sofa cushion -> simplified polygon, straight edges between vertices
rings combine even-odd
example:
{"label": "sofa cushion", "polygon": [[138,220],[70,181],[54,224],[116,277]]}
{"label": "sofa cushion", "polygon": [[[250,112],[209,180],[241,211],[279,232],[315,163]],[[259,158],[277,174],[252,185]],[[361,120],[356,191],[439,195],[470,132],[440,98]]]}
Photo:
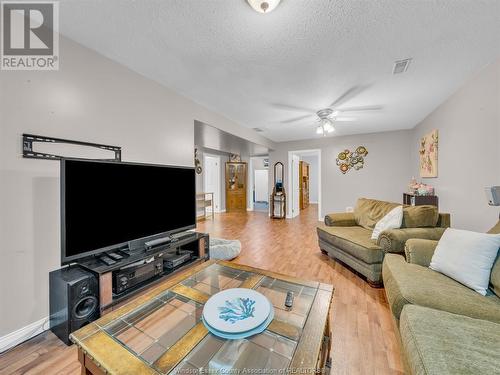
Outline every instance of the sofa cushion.
{"label": "sofa cushion", "polygon": [[[500,297],[500,251],[491,271],[490,280],[490,288],[496,295]],[[490,234],[500,234],[500,219],[495,226],[487,232]]]}
{"label": "sofa cushion", "polygon": [[490,290],[494,293],[499,297],[500,297],[500,250],[495,262],[492,268],[490,278]]}
{"label": "sofa cushion", "polygon": [[408,304],[413,304],[464,315],[474,318],[489,320],[500,324],[500,298],[494,295],[483,296],[446,276],[434,271],[429,268],[406,262],[403,256],[392,254],[386,254],[382,270],[385,289],[388,301],[392,312],[396,319],[399,319],[403,307]]}
{"label": "sofa cushion", "polygon": [[355,257],[369,264],[378,263],[382,262],[384,254],[381,248],[376,243],[376,241],[371,239],[371,231],[367,229],[358,226],[350,227],[332,227],[324,225],[321,225],[317,227],[319,239],[325,241],[337,248],[341,249]]}
{"label": "sofa cushion", "polygon": [[401,228],[413,228],[430,227],[434,227],[437,225],[439,218],[439,213],[437,207],[430,205],[422,205],[420,206],[405,206],[403,212],[403,222]]}
{"label": "sofa cushion", "polygon": [[418,306],[406,305],[401,315],[400,329],[403,351],[411,374],[439,375],[444,374],[489,374],[498,373],[498,365],[500,361],[500,324],[485,321]]}
{"label": "sofa cushion", "polygon": [[401,204],[370,199],[364,198],[359,198],[354,210],[354,215],[357,225],[371,230],[375,227],[376,223],[389,213],[393,209]]}
{"label": "sofa cushion", "polygon": [[378,240],[381,232],[392,229],[399,229],[401,226],[403,218],[403,206],[397,206],[386,215],[382,219],[378,221],[373,230],[371,237],[374,240]]}
{"label": "sofa cushion", "polygon": [[[386,215],[393,209],[402,204],[396,203],[364,198],[359,198],[354,210],[354,217],[357,224],[367,229],[373,229],[378,221],[382,219]],[[404,205],[403,214],[403,222],[401,228],[435,227],[437,225],[440,218],[437,207],[431,205],[413,206]]]}

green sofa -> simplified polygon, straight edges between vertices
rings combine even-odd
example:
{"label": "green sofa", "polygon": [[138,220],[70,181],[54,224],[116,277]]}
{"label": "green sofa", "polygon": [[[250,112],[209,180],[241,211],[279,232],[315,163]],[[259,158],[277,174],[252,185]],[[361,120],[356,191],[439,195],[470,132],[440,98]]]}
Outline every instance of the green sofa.
{"label": "green sofa", "polygon": [[450,215],[441,213],[433,206],[404,206],[402,228],[382,232],[377,241],[371,239],[372,232],[376,223],[395,207],[402,204],[361,198],[357,202],[353,213],[334,213],[325,216],[324,224],[317,226],[319,245],[322,252],[346,264],[367,278],[371,286],[380,286],[382,282],[381,270],[384,257],[386,253],[403,253],[406,241],[411,238],[431,239],[436,240],[440,239],[446,228],[450,226]]}
{"label": "green sofa", "polygon": [[[496,259],[490,279],[490,293],[484,296],[444,275],[432,270],[428,267],[438,241],[414,239],[406,241],[406,260],[402,255],[388,254],[383,261],[383,279],[388,302],[401,338],[403,358],[409,374],[500,374],[500,256]],[[500,233],[500,222],[488,233]]]}

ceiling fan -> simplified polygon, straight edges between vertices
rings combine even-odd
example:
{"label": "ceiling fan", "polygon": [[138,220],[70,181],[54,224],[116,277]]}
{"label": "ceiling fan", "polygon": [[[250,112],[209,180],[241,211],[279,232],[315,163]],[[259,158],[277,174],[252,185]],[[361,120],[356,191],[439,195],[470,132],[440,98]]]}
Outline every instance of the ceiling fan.
{"label": "ceiling fan", "polygon": [[368,88],[370,86],[366,85],[364,86],[355,86],[346,91],[329,106],[325,108],[318,110],[307,108],[292,106],[278,103],[274,103],[273,106],[282,109],[299,112],[306,112],[308,114],[281,121],[282,124],[286,124],[307,119],[311,117],[316,117],[319,124],[315,133],[325,136],[335,130],[334,122],[344,122],[355,121],[356,117],[348,117],[338,116],[346,112],[355,112],[374,111],[381,110],[383,107],[379,105],[365,106],[349,107],[341,108],[341,105]]}

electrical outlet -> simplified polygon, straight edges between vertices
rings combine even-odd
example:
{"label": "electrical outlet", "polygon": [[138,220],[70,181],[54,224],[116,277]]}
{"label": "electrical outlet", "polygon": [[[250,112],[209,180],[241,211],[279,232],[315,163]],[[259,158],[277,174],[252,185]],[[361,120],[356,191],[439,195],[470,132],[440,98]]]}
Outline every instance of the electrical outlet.
{"label": "electrical outlet", "polygon": [[355,211],[354,210],[353,207],[348,206],[347,208],[346,206],[346,211],[347,213],[351,213]]}

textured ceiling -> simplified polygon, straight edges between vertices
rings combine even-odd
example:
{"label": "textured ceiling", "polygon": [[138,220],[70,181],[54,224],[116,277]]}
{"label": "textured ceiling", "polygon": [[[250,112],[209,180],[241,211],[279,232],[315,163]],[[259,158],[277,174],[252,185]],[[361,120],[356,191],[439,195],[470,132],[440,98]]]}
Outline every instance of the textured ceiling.
{"label": "textured ceiling", "polygon": [[[255,12],[242,0],[62,0],[60,14],[61,32],[72,39],[138,72],[247,127],[264,129],[263,135],[275,141],[315,138],[314,118],[291,123],[280,122],[306,113],[287,109],[285,105],[319,109],[329,105],[349,90],[356,88],[339,107],[368,106],[382,106],[382,110],[348,114],[357,120],[338,124],[336,134],[365,133],[410,128],[418,123],[477,71],[500,56],[500,1],[468,0],[393,0],[389,1],[375,0],[284,0],[276,10],[266,15]],[[408,57],[414,58],[407,73],[392,76],[393,61]]]}

